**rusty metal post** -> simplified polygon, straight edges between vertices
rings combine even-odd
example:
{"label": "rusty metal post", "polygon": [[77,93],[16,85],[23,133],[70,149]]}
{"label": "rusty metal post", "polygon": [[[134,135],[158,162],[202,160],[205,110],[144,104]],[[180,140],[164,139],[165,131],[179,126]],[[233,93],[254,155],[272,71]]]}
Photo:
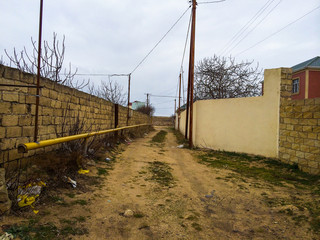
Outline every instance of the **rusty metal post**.
{"label": "rusty metal post", "polygon": [[[189,117],[189,113],[190,97],[190,68],[189,66],[188,80],[187,95],[186,111],[186,118],[185,133],[185,139],[188,139],[188,127]],[[191,56],[191,53],[190,54]]]}
{"label": "rusty metal post", "polygon": [[179,79],[179,94],[178,109],[178,132],[180,129],[180,113],[181,101],[180,103],[181,99],[181,74],[180,72]]}
{"label": "rusty metal post", "polygon": [[127,112],[127,126],[129,125],[130,111],[130,107],[129,109],[130,103],[130,90],[131,78],[131,74],[129,74],[128,77],[128,104],[127,109],[128,107]]}
{"label": "rusty metal post", "polygon": [[[118,127],[118,123],[119,117],[118,119],[119,106],[120,105],[116,104],[113,106],[115,107],[114,116],[115,121],[114,122],[114,128],[117,128]],[[117,130],[114,134],[115,138],[119,137],[118,136],[118,134]]]}
{"label": "rusty metal post", "polygon": [[88,144],[89,138],[85,138],[84,143],[84,156],[87,156],[88,150]]}
{"label": "rusty metal post", "polygon": [[36,100],[35,119],[34,138],[34,142],[37,142],[38,128],[38,121],[40,97],[40,77],[41,59],[41,51],[42,33],[42,25],[43,7],[43,0],[40,0],[40,8],[39,27],[38,46],[38,60],[37,77],[37,81]]}
{"label": "rusty metal post", "polygon": [[149,93],[147,93],[147,109],[149,106]]}
{"label": "rusty metal post", "polygon": [[192,148],[193,146],[193,99],[194,78],[194,63],[195,43],[195,32],[196,12],[196,7],[197,3],[196,0],[193,0],[192,15],[192,26],[191,33],[190,52],[189,72],[190,84],[190,116],[189,139],[189,147]]}

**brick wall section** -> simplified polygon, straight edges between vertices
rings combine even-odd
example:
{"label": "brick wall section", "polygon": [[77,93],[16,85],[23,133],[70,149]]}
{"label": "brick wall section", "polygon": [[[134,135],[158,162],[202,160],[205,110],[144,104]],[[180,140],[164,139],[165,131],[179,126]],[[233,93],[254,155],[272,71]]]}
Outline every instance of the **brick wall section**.
{"label": "brick wall section", "polygon": [[292,84],[291,69],[283,69],[281,84],[280,116],[279,135],[279,158],[283,161],[289,163],[297,163],[302,170],[314,174],[320,174],[320,98],[297,100],[292,100],[291,97]]}
{"label": "brick wall section", "polygon": [[[47,79],[41,79],[40,85],[42,86],[39,109],[39,136],[38,141],[55,138],[68,130],[79,118],[85,125],[85,131],[92,131],[109,129],[114,127],[114,105],[106,100],[91,95],[68,87],[57,84]],[[35,109],[36,88],[4,87],[0,86],[0,162],[4,162],[21,158],[31,156],[38,152],[50,151],[57,147],[48,147],[31,151],[25,154],[21,154],[17,152],[17,148],[20,143],[32,142],[34,133]],[[23,73],[18,70],[0,65],[0,83],[5,84],[11,84],[32,85],[36,84],[36,76],[31,74]],[[132,110],[132,117],[130,118],[129,125],[145,123],[149,123],[150,120],[148,116]],[[119,106],[119,126],[125,126],[127,118],[127,108]]]}

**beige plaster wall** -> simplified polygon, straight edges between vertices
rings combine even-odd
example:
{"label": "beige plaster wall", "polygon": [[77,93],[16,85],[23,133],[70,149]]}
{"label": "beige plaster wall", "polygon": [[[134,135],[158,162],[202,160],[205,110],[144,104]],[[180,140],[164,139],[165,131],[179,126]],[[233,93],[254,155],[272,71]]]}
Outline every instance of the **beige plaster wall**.
{"label": "beige plaster wall", "polygon": [[[264,95],[260,97],[244,98],[209,100],[205,100],[197,101],[194,105],[193,144],[198,147],[204,147],[219,150],[233,151],[261,155],[269,157],[278,157],[279,114],[280,98],[280,88],[281,76],[283,68],[273,69],[265,70],[264,77]],[[184,135],[185,129],[185,111],[181,115],[180,130]]]}

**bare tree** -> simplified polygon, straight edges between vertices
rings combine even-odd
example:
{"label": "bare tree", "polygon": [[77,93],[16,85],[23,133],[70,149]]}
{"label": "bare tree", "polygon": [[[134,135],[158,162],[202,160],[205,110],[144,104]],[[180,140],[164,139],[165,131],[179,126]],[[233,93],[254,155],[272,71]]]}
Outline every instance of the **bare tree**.
{"label": "bare tree", "polygon": [[154,116],[153,115],[155,111],[155,108],[151,105],[147,105],[149,106],[142,106],[136,109],[138,111],[142,113],[146,114],[150,116]]}
{"label": "bare tree", "polygon": [[101,81],[101,85],[98,89],[94,89],[94,87],[93,86],[89,86],[89,90],[91,93],[100,97],[115,104],[124,105],[126,105],[127,95],[123,90],[123,88],[118,82],[114,81],[112,81],[109,77],[108,81]]}
{"label": "bare tree", "polygon": [[[61,44],[57,38],[57,34],[53,32],[53,41],[51,47],[48,41],[44,41],[41,51],[41,66],[40,73],[42,77],[51,79],[52,81],[77,89],[82,89],[89,84],[89,80],[76,80],[75,76],[77,72],[77,69],[73,70],[70,62],[68,68],[64,68],[65,48],[65,37],[64,35]],[[22,51],[18,52],[14,47],[12,55],[10,55],[5,49],[5,52],[10,61],[10,65],[12,64],[20,70],[24,72],[35,74],[37,73],[38,59],[38,51],[37,42],[31,38],[31,41],[33,49],[30,54],[27,50],[25,46]]]}
{"label": "bare tree", "polygon": [[195,99],[218,99],[227,98],[250,97],[257,96],[261,93],[260,86],[262,69],[261,71],[258,64],[254,67],[252,67],[253,61],[249,62],[249,61],[238,63],[236,63],[234,58],[219,57],[214,54],[214,57],[202,59],[196,67],[195,90]]}

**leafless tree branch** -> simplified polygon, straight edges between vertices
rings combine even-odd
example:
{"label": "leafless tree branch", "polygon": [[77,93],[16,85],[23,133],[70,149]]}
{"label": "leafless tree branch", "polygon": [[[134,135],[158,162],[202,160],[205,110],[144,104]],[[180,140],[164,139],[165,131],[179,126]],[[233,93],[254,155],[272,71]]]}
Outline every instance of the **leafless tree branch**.
{"label": "leafless tree branch", "polygon": [[[69,62],[68,68],[64,68],[65,52],[65,37],[64,35],[61,44],[57,37],[57,33],[53,33],[53,41],[51,46],[48,41],[44,41],[41,53],[41,66],[40,73],[43,78],[48,78],[57,83],[61,84],[77,89],[83,89],[89,84],[89,80],[76,80],[75,77],[78,69],[73,70]],[[38,49],[37,44],[38,43],[31,38],[32,48],[33,48],[30,54],[25,47],[18,53],[14,47],[12,55],[5,50],[5,52],[11,64],[20,70],[24,72],[35,74],[37,73]]]}
{"label": "leafless tree branch", "polygon": [[196,67],[195,90],[195,99],[216,99],[227,98],[250,97],[261,95],[260,85],[262,74],[262,70],[260,70],[258,64],[254,67],[252,67],[253,61],[249,62],[249,61],[238,63],[236,63],[234,58],[230,57],[229,58],[221,57],[215,55],[215,56],[201,60]]}

